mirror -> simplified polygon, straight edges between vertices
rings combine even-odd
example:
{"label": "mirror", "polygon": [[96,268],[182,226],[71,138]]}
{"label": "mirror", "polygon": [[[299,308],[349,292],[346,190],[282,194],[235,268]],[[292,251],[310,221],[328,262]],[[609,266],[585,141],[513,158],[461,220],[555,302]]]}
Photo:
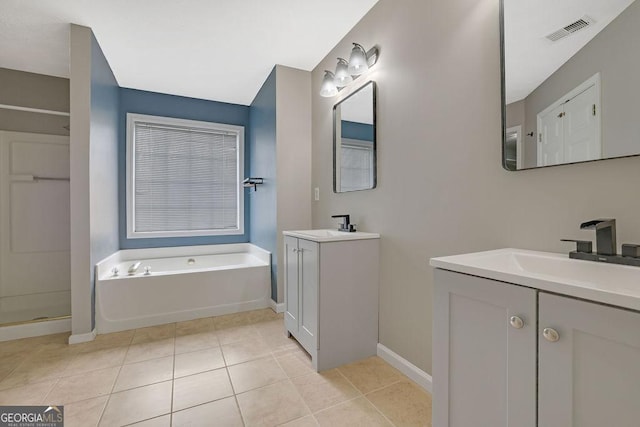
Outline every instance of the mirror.
{"label": "mirror", "polygon": [[503,166],[509,171],[629,156],[640,154],[640,58],[636,43],[640,40],[640,1],[630,0],[502,0],[503,114]]}
{"label": "mirror", "polygon": [[370,81],[334,106],[333,134],[334,138],[334,192],[338,193],[371,189],[376,188],[376,82]]}

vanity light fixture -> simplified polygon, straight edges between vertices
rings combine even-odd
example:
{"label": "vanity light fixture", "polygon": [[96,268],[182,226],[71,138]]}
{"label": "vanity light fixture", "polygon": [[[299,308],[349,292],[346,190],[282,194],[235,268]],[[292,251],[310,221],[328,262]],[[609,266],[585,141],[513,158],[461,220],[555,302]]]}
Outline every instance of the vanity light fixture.
{"label": "vanity light fixture", "polygon": [[320,93],[321,97],[332,97],[338,94],[338,89],[335,83],[335,75],[331,71],[325,70],[325,74],[321,88]]}
{"label": "vanity light fixture", "polygon": [[335,83],[336,87],[341,88],[346,86],[353,81],[353,77],[349,72],[349,62],[342,58],[338,58],[338,62],[336,66],[335,77]]}
{"label": "vanity light fixture", "polygon": [[351,75],[358,76],[367,71],[369,67],[367,60],[367,53],[361,45],[357,43],[353,43],[353,48],[349,60],[349,65],[348,70]]}
{"label": "vanity light fixture", "polygon": [[374,46],[367,52],[362,45],[353,42],[353,48],[348,62],[342,58],[338,58],[338,62],[334,73],[325,69],[325,73],[320,91],[321,97],[332,97],[338,94],[341,89],[348,85],[366,71],[377,62],[379,53],[378,48]]}

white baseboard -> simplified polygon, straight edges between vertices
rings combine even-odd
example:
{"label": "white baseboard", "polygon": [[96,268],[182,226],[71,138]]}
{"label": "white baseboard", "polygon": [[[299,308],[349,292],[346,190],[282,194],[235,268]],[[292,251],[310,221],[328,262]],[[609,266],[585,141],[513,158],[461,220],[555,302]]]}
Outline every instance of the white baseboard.
{"label": "white baseboard", "polygon": [[397,369],[431,394],[432,391],[432,377],[428,374],[382,344],[378,343],[377,348],[377,355],[392,366]]}
{"label": "white baseboard", "polygon": [[70,345],[88,342],[95,340],[96,336],[96,329],[94,328],[90,333],[80,334],[74,334],[69,337],[69,341],[68,342]]}
{"label": "white baseboard", "polygon": [[65,332],[69,332],[71,329],[71,318],[66,319],[61,319],[15,325],[0,327],[0,342],[24,338],[41,336]]}
{"label": "white baseboard", "polygon": [[276,303],[275,301],[271,300],[270,301],[270,306],[273,311],[277,313],[283,313],[285,310],[285,304],[283,303]]}

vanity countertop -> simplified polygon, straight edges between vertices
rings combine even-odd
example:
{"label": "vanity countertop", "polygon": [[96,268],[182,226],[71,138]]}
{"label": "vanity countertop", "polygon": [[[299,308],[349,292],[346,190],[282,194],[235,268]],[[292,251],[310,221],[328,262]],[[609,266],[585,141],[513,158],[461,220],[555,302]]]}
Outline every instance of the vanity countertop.
{"label": "vanity countertop", "polygon": [[432,258],[429,263],[433,267],[533,288],[640,311],[640,267],[635,267],[572,259],[568,255],[508,248],[504,249],[442,257]]}
{"label": "vanity countertop", "polygon": [[346,232],[329,229],[318,229],[316,230],[307,230],[287,231],[283,231],[284,236],[290,236],[312,241],[321,243],[354,240],[379,239],[380,235],[376,233],[360,232]]}

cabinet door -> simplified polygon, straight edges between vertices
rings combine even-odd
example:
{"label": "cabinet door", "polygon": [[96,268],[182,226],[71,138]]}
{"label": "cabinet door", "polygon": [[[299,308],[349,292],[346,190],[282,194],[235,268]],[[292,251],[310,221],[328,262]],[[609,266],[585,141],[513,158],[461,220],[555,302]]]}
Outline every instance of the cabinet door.
{"label": "cabinet door", "polygon": [[313,353],[312,349],[318,349],[318,307],[319,303],[318,292],[319,270],[319,258],[318,243],[305,240],[299,239],[298,243],[300,264],[299,265],[300,283],[299,290],[300,294],[299,331],[300,342],[307,350]]}
{"label": "cabinet door", "polygon": [[[439,427],[491,426],[534,427],[536,423],[536,291],[532,289],[462,274],[436,269],[435,274],[433,354],[433,425]],[[521,328],[512,327],[510,320],[511,316],[516,316],[524,322]]]}
{"label": "cabinet door", "polygon": [[284,274],[285,296],[285,326],[288,331],[297,334],[299,327],[299,300],[298,247],[298,239],[288,236],[284,236]]}
{"label": "cabinet door", "polygon": [[[539,306],[539,426],[544,427],[600,427],[605,426],[628,427],[640,425],[640,313],[549,294],[540,293]],[[551,328],[558,332],[558,340],[554,342],[548,341],[542,333],[545,328]]]}

